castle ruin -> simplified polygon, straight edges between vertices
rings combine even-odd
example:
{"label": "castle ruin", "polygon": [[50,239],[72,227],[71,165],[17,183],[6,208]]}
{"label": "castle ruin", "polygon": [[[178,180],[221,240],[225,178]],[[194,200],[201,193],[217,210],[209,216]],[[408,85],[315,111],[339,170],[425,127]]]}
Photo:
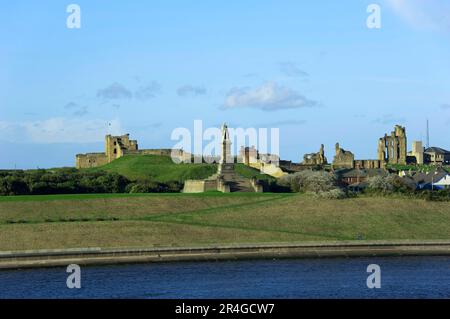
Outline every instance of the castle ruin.
{"label": "castle ruin", "polygon": [[114,160],[129,154],[140,155],[176,156],[180,161],[191,160],[191,154],[183,151],[184,150],[162,149],[147,149],[139,150],[137,140],[130,140],[129,134],[118,136],[105,135],[105,152],[101,153],[96,153],[76,154],[76,169],[98,167],[110,163]]}
{"label": "castle ruin", "polygon": [[327,158],[325,157],[324,146],[322,143],[319,152],[315,153],[306,154],[304,155],[302,164],[305,165],[323,165],[327,164]]}
{"label": "castle ruin", "polygon": [[354,168],[354,166],[355,158],[353,153],[342,148],[341,148],[339,143],[336,143],[335,148],[335,154],[332,165],[333,169],[346,168]]}
{"label": "castle ruin", "polygon": [[399,126],[401,125],[396,125],[394,131],[392,131],[390,135],[385,134],[385,136],[379,139],[378,148],[378,160],[388,164],[398,164],[407,165],[407,140],[405,127]]}

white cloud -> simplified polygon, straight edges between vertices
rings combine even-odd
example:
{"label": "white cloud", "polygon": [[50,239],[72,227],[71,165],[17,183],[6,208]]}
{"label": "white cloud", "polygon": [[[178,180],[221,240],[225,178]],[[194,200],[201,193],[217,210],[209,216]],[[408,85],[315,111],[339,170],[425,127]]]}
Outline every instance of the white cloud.
{"label": "white cloud", "polygon": [[277,84],[273,82],[268,82],[257,88],[233,88],[227,95],[223,108],[227,109],[245,107],[249,107],[256,108],[267,111],[272,111],[282,109],[288,109],[317,106],[320,104],[316,101],[310,100],[294,90]]}
{"label": "white cloud", "polygon": [[105,120],[99,119],[87,120],[59,118],[51,118],[45,120],[18,122],[0,122],[0,136],[3,141],[18,143],[23,142],[39,143],[43,144],[56,143],[86,143],[103,141],[106,134],[122,134],[121,124],[119,120]]}
{"label": "white cloud", "polygon": [[441,30],[450,30],[450,4],[448,0],[384,0],[387,4],[400,18],[413,27],[418,29]]}

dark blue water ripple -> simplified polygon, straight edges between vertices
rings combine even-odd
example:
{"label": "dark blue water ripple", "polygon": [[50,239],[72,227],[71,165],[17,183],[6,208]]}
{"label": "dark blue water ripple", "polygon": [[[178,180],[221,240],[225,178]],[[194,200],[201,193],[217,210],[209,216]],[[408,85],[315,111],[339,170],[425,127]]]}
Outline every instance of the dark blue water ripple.
{"label": "dark blue water ripple", "polygon": [[[66,284],[67,274],[63,268],[0,271],[0,298],[450,298],[450,257],[392,257],[386,258],[319,259],[285,260],[234,261],[224,262],[144,264],[108,266],[82,267],[81,289],[67,289]],[[381,266],[381,289],[368,289],[366,285],[367,276],[366,269],[372,262]]]}

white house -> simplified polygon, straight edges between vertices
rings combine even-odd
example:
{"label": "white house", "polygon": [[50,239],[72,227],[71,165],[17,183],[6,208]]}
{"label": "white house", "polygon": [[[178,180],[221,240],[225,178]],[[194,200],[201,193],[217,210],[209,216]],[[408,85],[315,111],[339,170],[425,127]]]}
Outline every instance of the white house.
{"label": "white house", "polygon": [[434,180],[433,186],[438,189],[450,188],[450,174],[446,174],[446,175],[440,178],[439,180],[435,181]]}

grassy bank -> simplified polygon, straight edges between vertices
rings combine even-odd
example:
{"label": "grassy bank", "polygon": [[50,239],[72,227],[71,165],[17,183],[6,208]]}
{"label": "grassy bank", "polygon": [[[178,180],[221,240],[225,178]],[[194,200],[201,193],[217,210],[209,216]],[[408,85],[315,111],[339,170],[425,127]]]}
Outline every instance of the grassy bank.
{"label": "grassy bank", "polygon": [[97,168],[90,169],[88,170],[95,171],[101,170],[104,171],[117,173],[126,177],[131,180],[144,179],[151,179],[158,182],[179,181],[183,181],[187,179],[199,179],[206,178],[216,172],[216,165],[212,164],[175,164],[170,157],[166,156],[148,155],[141,156],[137,155],[126,155],[108,164]]}
{"label": "grassy bank", "polygon": [[[148,155],[127,155],[98,168],[86,169],[86,171],[104,171],[113,173],[117,173],[126,177],[131,180],[148,179],[159,182],[181,181],[182,182],[188,179],[204,179],[216,173],[217,169],[217,164],[194,164],[185,163],[175,164],[170,157],[166,156]],[[271,179],[269,175],[262,174],[256,169],[240,164],[236,164],[236,172],[241,175],[248,178],[255,177],[259,179]]]}
{"label": "grassy bank", "polygon": [[413,239],[417,240],[450,239],[450,204],[446,202],[429,202],[422,200],[398,198],[365,197],[342,200],[318,200],[313,197],[295,194],[245,193],[224,194],[218,193],[200,194],[158,194],[140,195],[112,194],[0,197],[0,250],[14,250],[56,248],[97,247],[180,246],[211,244],[289,242],[294,241],[383,240]]}

